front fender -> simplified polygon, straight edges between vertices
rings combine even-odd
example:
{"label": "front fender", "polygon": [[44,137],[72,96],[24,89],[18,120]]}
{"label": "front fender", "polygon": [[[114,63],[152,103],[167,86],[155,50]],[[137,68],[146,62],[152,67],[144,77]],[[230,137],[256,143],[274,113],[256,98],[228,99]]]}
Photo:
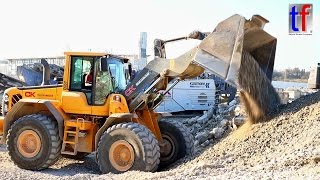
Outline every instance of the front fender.
{"label": "front fender", "polygon": [[54,117],[57,122],[59,129],[59,135],[62,140],[63,138],[63,133],[64,119],[66,116],[63,111],[55,106],[53,105],[58,103],[58,101],[53,101],[34,99],[21,99],[14,105],[6,115],[4,118],[3,123],[3,134],[2,143],[5,143],[8,132],[11,126],[15,121],[21,117],[26,115],[39,113],[44,112],[48,112]]}
{"label": "front fender", "polygon": [[106,120],[102,127],[100,128],[96,134],[95,141],[95,149],[97,149],[97,148],[100,138],[106,129],[112,126],[112,125],[124,122],[132,122],[132,118],[134,117],[134,114],[130,113],[114,113],[116,114],[111,114]]}

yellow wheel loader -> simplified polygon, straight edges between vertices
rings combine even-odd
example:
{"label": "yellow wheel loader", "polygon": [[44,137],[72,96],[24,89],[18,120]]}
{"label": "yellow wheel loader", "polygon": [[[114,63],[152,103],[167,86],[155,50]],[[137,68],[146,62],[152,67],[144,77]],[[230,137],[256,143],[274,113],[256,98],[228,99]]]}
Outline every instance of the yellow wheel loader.
{"label": "yellow wheel loader", "polygon": [[[61,85],[48,85],[49,74],[48,65],[43,59],[44,73],[42,86],[30,87],[16,87],[7,89],[4,93],[2,108],[2,116],[0,123],[2,142],[7,144],[7,148],[12,161],[21,168],[32,170],[40,170],[48,167],[56,162],[61,154],[73,158],[82,158],[95,151],[98,166],[103,173],[120,173],[130,170],[155,171],[159,168],[163,168],[183,157],[192,154],[194,150],[193,139],[188,129],[181,123],[174,121],[166,121],[160,120],[160,115],[152,111],[162,100],[163,95],[159,90],[166,90],[168,82],[174,81],[172,87],[180,80],[198,77],[206,68],[222,78],[232,85],[246,90],[252,86],[244,83],[251,80],[238,80],[242,66],[246,66],[247,59],[251,59],[258,65],[257,71],[270,79],[272,74],[276,44],[276,39],[264,31],[263,27],[267,20],[257,15],[248,20],[239,15],[234,15],[218,24],[214,32],[208,33],[195,32],[186,37],[166,41],[160,40],[155,41],[155,59],[148,64],[134,79],[127,84],[124,64],[129,60],[110,54],[86,52],[66,52],[64,74]],[[175,59],[165,59],[165,43],[177,40],[190,38],[202,40],[199,46],[194,48]],[[257,105],[277,103],[278,100],[258,99]],[[271,105],[266,108],[262,107],[265,113],[273,109]],[[259,96],[263,96],[270,91],[265,90]],[[247,56],[251,57],[243,59]]]}

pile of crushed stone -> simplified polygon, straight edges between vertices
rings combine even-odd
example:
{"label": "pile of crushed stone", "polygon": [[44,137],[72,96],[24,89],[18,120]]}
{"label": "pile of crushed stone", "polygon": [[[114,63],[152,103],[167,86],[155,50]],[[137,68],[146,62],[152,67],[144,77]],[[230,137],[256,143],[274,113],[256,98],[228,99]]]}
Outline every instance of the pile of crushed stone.
{"label": "pile of crushed stone", "polygon": [[5,178],[24,178],[45,179],[50,178],[73,179],[155,179],[224,179],[228,178],[257,179],[265,178],[263,179],[288,178],[292,179],[301,178],[309,178],[316,179],[320,178],[320,136],[319,132],[320,122],[320,92],[315,93],[302,97],[287,105],[280,106],[278,111],[274,112],[269,120],[252,125],[247,122],[236,130],[225,136],[220,139],[216,139],[201,152],[197,153],[194,157],[188,157],[178,161],[176,165],[165,171],[153,173],[139,172],[133,171],[120,174],[107,174],[101,175],[95,163],[93,155],[87,158],[83,161],[78,161],[61,158],[55,165],[46,170],[35,172],[20,169],[11,162],[6,151],[0,148],[0,177]]}
{"label": "pile of crushed stone", "polygon": [[[196,157],[185,164],[178,165],[173,171],[178,174],[178,178],[188,177],[199,178],[237,178],[241,177],[246,178],[278,178],[285,177],[289,178],[300,177],[306,177],[313,178],[320,177],[320,167],[318,163],[320,160],[320,136],[319,132],[320,122],[320,91],[298,99],[290,104],[284,105],[276,112],[275,111],[271,120],[252,125],[248,122],[225,138],[208,148],[201,154]],[[155,176],[158,177],[166,177],[164,176]]]}

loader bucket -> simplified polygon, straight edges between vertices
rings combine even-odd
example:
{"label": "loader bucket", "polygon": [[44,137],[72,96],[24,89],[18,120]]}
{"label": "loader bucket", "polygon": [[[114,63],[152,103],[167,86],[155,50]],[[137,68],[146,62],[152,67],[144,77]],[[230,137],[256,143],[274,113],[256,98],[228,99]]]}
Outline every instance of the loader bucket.
{"label": "loader bucket", "polygon": [[265,72],[269,80],[271,80],[273,71],[274,62],[276,46],[276,38],[272,36],[263,30],[264,25],[269,21],[258,15],[252,16],[251,20],[247,20],[242,16],[236,14],[218,24],[215,30],[206,37],[200,44],[194,60],[202,66],[224,79],[228,83],[236,87],[239,87],[238,79],[239,71],[242,59],[242,53],[245,51],[251,54],[259,65],[261,69]]}
{"label": "loader bucket", "polygon": [[246,107],[246,111],[250,122],[255,123],[265,120],[267,120],[270,114],[275,111],[280,103],[280,99],[277,93],[271,83],[276,47],[276,38],[272,36],[263,30],[264,25],[269,21],[258,15],[252,16],[251,20],[247,20],[243,17],[239,15],[234,15],[218,24],[215,30],[206,37],[200,44],[194,59],[198,64],[224,79],[228,83],[236,87],[240,90],[241,103]]}

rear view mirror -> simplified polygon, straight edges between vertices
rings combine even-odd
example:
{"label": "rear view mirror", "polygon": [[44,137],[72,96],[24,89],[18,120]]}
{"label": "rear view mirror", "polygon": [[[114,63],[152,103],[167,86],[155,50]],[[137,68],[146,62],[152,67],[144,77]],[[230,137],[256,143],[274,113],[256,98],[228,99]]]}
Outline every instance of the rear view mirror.
{"label": "rear view mirror", "polygon": [[132,64],[130,63],[128,63],[128,68],[129,74],[131,77],[132,73]]}
{"label": "rear view mirror", "polygon": [[127,82],[132,78],[132,64],[130,63],[125,63],[125,75]]}
{"label": "rear view mirror", "polygon": [[103,72],[109,71],[108,70],[107,58],[103,57],[101,58],[100,59],[100,70]]}

